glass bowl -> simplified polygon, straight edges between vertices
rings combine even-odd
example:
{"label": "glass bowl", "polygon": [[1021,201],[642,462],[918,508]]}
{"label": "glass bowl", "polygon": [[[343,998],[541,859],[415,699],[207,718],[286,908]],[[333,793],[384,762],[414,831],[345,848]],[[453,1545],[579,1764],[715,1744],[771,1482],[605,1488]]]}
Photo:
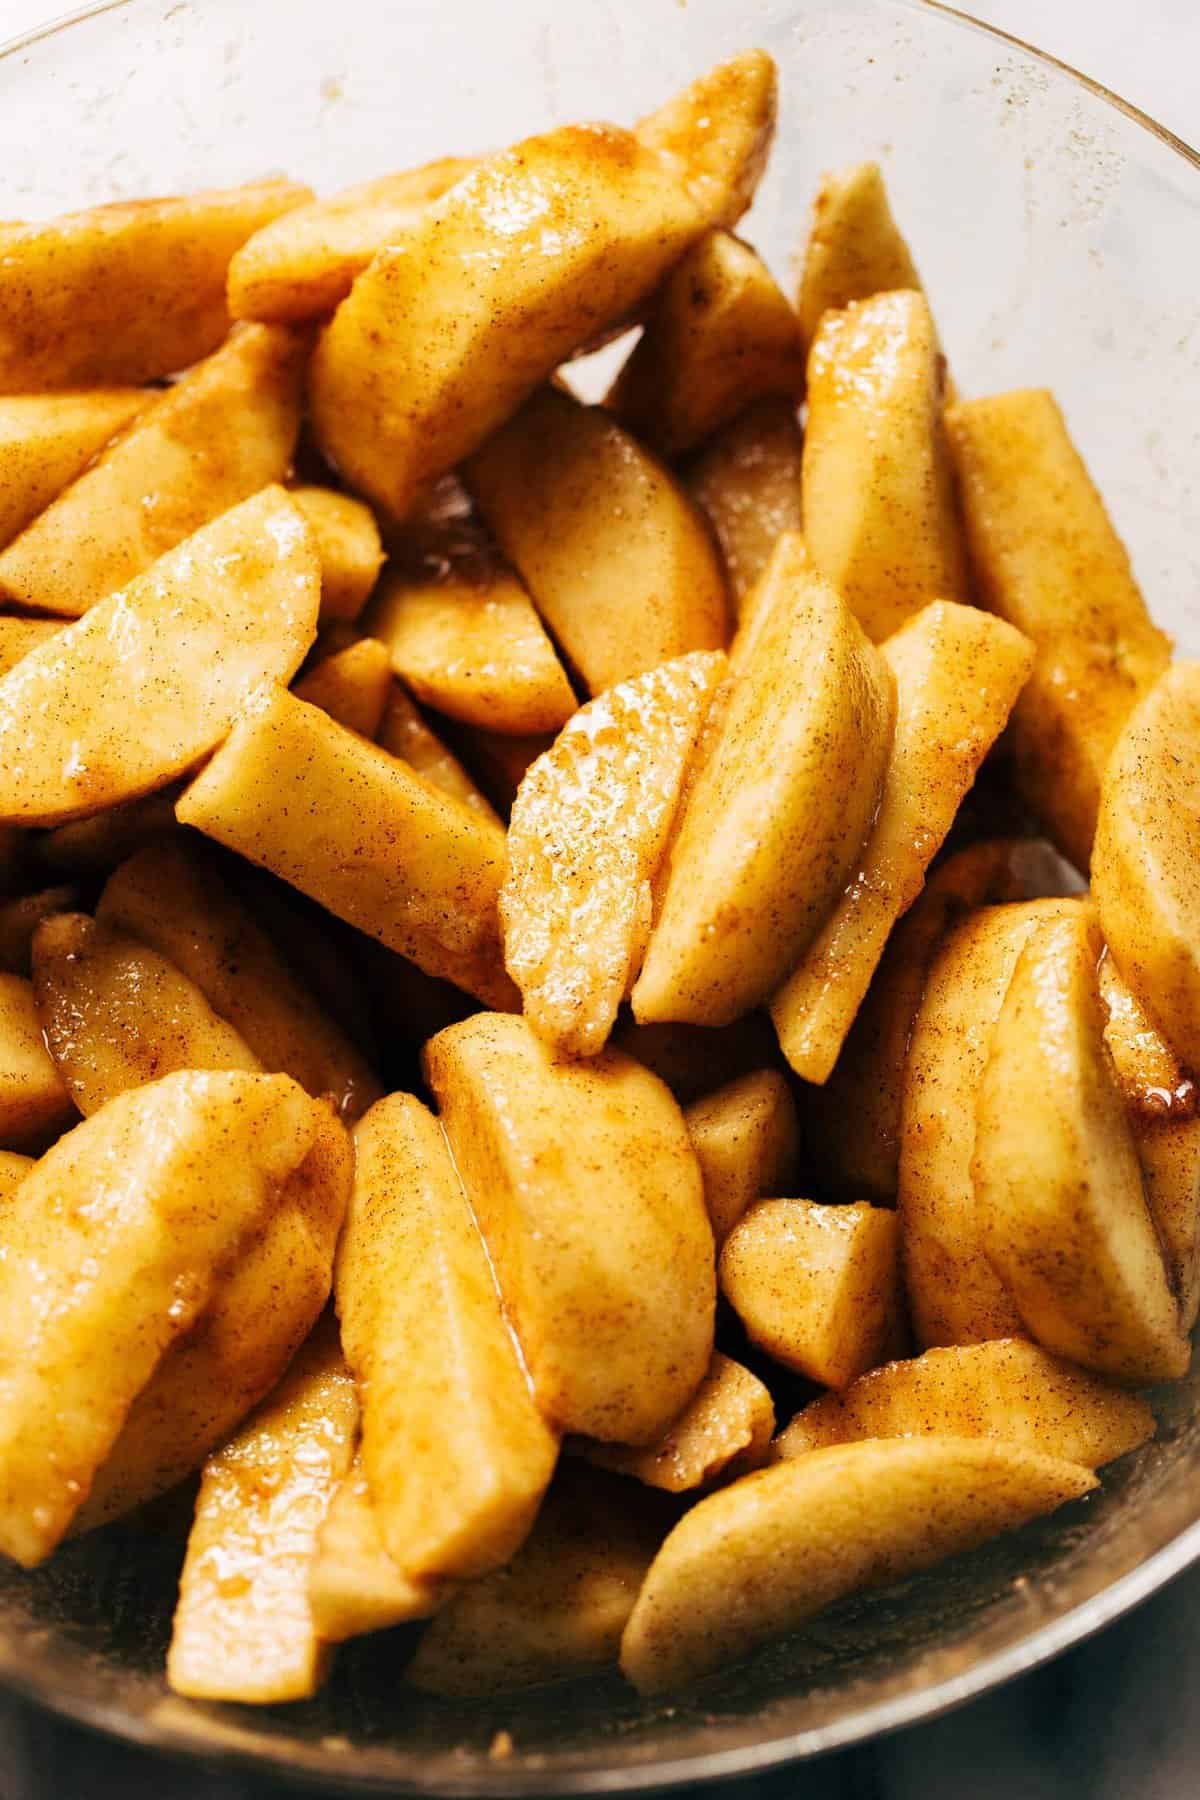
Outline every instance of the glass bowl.
{"label": "glass bowl", "polygon": [[[780,137],[747,232],[786,278],[820,171],[844,161],[878,156],[928,286],[961,390],[1052,383],[1129,546],[1153,611],[1187,649],[1200,646],[1200,158],[1169,133],[1058,63],[941,7],[901,0],[516,0],[116,0],[12,46],[0,59],[0,215],[26,218],[117,197],[229,183],[278,170],[324,190],[443,153],[498,145],[556,121],[600,116],[632,121],[717,58],[756,42],[776,55],[784,87]],[[407,1640],[386,1637],[349,1646],[325,1695],[305,1706],[260,1710],[186,1703],[167,1694],[161,1672],[180,1546],[169,1522],[114,1529],[71,1545],[44,1571],[0,1573],[0,1679],[64,1714],[139,1742],[360,1790],[498,1794],[632,1791],[763,1769],[929,1716],[1036,1664],[1113,1619],[1200,1555],[1200,1374],[1162,1395],[1160,1439],[1115,1469],[1092,1500],[919,1580],[853,1602],[694,1695],[665,1706],[643,1704],[613,1675],[476,1705],[442,1704],[405,1691],[398,1677]],[[511,1733],[512,1754],[491,1754],[499,1731]]]}

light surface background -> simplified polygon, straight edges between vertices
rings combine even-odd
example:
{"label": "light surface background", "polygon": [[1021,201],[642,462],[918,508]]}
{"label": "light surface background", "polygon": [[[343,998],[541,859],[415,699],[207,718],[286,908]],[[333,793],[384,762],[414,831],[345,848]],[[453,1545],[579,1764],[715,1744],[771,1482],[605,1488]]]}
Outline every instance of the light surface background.
{"label": "light surface background", "polygon": [[[1193,144],[1200,139],[1200,0],[1045,0],[966,0],[962,9],[1043,49],[1105,84]],[[0,43],[75,9],[38,0],[0,0]],[[487,6],[492,0],[475,0]]]}

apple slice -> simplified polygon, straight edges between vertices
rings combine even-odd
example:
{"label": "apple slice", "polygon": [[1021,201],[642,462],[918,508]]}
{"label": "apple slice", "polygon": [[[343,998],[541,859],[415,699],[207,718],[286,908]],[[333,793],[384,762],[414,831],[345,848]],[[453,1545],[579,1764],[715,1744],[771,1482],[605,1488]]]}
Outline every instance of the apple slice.
{"label": "apple slice", "polygon": [[650,1568],[622,1638],[621,1668],[641,1694],[651,1697],[688,1685],[735,1662],[769,1640],[795,1631],[823,1608],[853,1592],[901,1579],[1084,1495],[1097,1484],[1094,1474],[1079,1465],[1008,1444],[941,1436],[902,1441],[865,1441],[821,1450],[751,1475],[699,1502],[670,1533]]}
{"label": "apple slice", "polygon": [[862,1376],[841,1393],[825,1394],[804,1408],[774,1442],[773,1461],[796,1457],[834,1444],[871,1439],[950,1435],[996,1439],[1095,1469],[1125,1454],[1154,1436],[1154,1415],[1146,1402],[1020,1338],[930,1349],[919,1357],[891,1362]]}
{"label": "apple slice", "polygon": [[1028,1333],[1048,1349],[1134,1386],[1177,1377],[1189,1367],[1190,1350],[1144,1191],[1136,1146],[1104,1041],[1104,1015],[1097,984],[1097,966],[1103,945],[1093,911],[1081,904],[1071,914],[1044,922],[1026,938],[998,1017],[979,1091],[972,1173],[979,1230],[988,1256],[1013,1298]]}
{"label": "apple slice", "polygon": [[610,1049],[583,1063],[556,1058],[520,1017],[482,1012],[437,1034],[424,1049],[423,1067],[488,1249],[543,1412],[560,1429],[620,1443],[651,1444],[677,1416],[704,1376],[711,1356],[715,1294],[712,1236],[704,1206],[700,1173],[679,1109],[666,1087],[631,1058]]}
{"label": "apple slice", "polygon": [[636,1018],[723,1025],[765,1000],[808,947],[854,867],[878,804],[892,735],[895,701],[893,676],[833,588],[814,574],[799,538],[781,537],[762,583],[769,590],[753,648],[736,671],[727,701],[716,716],[711,746],[692,784],[670,856],[659,914],[632,999]]}
{"label": "apple slice", "polygon": [[319,595],[319,569],[310,531],[281,488],[268,488],[188,538],[126,588],[97,603],[86,616],[35,649],[0,681],[0,820],[26,825],[51,824],[108,807],[165,785],[212,750],[229,729],[240,706],[265,680],[290,680],[314,637]]}
{"label": "apple slice", "polygon": [[567,1054],[590,1055],[602,1049],[643,958],[653,914],[653,887],[671,832],[687,772],[711,699],[728,666],[722,652],[697,652],[619,684],[582,708],[524,776],[514,803],[508,832],[508,873],[499,899],[507,968],[522,992],[526,1017],[538,1034]]}

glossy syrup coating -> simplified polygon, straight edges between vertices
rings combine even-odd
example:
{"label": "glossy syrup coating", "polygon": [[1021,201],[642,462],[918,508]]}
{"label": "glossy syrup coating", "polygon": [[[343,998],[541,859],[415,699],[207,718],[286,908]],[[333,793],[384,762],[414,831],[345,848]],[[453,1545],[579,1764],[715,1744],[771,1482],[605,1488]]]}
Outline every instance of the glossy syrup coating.
{"label": "glossy syrup coating", "polygon": [[525,775],[515,800],[508,835],[508,873],[499,899],[507,967],[522,992],[525,1012],[537,1033],[568,1054],[589,1055],[602,1048],[640,964],[650,932],[655,881],[705,714],[728,664],[718,651],[692,653],[614,687],[582,708]]}
{"label": "glossy syrup coating", "polygon": [[230,257],[248,237],[280,214],[313,198],[310,189],[281,179],[172,198],[113,203],[38,224],[6,223],[0,227],[0,393],[141,382],[185,369],[214,350],[229,329],[224,287]]}
{"label": "glossy syrup coating", "polygon": [[301,334],[280,328],[253,326],[237,331],[214,354],[140,410],[117,438],[0,555],[0,596],[56,614],[76,617],[150,568],[154,562],[208,522],[287,474],[298,436],[307,345]]}

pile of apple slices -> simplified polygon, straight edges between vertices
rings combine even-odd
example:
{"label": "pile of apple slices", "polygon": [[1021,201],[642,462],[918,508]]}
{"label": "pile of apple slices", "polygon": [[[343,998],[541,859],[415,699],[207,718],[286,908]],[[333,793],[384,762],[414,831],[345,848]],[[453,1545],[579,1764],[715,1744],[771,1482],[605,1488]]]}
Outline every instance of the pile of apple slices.
{"label": "pile of apple slices", "polygon": [[[778,103],[771,59],[746,52],[632,127],[581,125],[375,179],[326,200],[284,181],[0,227],[0,1552],[25,1564],[178,1488],[191,1521],[167,1676],[180,1695],[265,1703],[311,1696],[343,1640],[420,1620],[408,1681],[440,1696],[485,1695],[614,1663],[648,1696],[704,1678],[858,1588],[891,1582],[1084,1496],[1155,1428],[1142,1388],[1183,1375],[1200,1300],[1200,664],[1174,663],[1054,399],[1041,389],[967,399],[950,382],[933,316],[874,164],[824,181],[794,304],[737,230],[765,168]],[[637,331],[603,405],[584,404],[577,358]]]}

